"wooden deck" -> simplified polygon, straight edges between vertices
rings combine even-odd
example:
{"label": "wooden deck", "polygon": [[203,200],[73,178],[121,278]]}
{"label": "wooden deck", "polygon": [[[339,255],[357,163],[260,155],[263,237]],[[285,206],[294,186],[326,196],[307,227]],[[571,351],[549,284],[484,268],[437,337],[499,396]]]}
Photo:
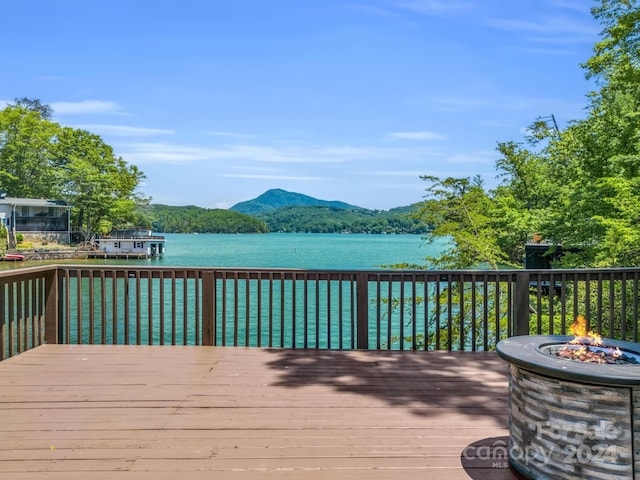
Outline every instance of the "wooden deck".
{"label": "wooden deck", "polygon": [[281,350],[205,347],[85,346],[45,345],[0,363],[0,477],[14,479],[180,479],[369,479],[516,479],[503,458],[494,458],[494,447],[504,446],[508,439],[508,388],[506,364],[492,353],[404,352]]}

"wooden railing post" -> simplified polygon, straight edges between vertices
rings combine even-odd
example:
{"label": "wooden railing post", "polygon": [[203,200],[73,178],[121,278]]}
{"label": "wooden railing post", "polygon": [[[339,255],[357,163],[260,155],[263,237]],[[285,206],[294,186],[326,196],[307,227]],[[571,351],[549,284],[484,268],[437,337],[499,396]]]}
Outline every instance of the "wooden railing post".
{"label": "wooden railing post", "polygon": [[356,301],[357,305],[356,328],[356,349],[369,349],[368,338],[368,277],[366,273],[362,272],[358,272],[356,275]]}
{"label": "wooden railing post", "polygon": [[215,272],[211,271],[204,271],[202,275],[202,345],[211,346],[215,345],[216,334],[215,315],[216,292],[215,291]]}
{"label": "wooden railing post", "polygon": [[63,343],[62,332],[62,326],[60,323],[60,290],[58,270],[56,269],[46,273],[45,278],[45,342],[51,344]]}
{"label": "wooden railing post", "polygon": [[529,328],[529,318],[530,314],[529,309],[529,286],[530,278],[529,273],[525,272],[516,274],[515,289],[513,324],[512,331],[514,335],[527,335],[530,333]]}

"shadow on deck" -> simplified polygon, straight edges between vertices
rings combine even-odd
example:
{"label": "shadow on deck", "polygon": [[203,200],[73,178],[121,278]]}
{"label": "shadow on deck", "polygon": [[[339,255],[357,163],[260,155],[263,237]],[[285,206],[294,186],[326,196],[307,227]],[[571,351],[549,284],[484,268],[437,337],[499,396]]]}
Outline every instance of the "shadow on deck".
{"label": "shadow on deck", "polygon": [[332,478],[349,479],[517,479],[503,458],[508,434],[507,366],[493,353],[279,350],[207,347],[81,346],[45,345],[0,363],[0,471],[17,480],[32,478],[59,479],[211,479]]}

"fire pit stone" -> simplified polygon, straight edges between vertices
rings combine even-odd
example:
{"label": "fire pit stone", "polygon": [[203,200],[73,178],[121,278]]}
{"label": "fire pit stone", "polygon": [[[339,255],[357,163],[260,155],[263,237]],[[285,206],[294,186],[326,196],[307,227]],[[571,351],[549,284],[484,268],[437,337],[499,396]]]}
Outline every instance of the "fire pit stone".
{"label": "fire pit stone", "polygon": [[575,338],[568,336],[521,336],[502,340],[497,347],[499,355],[510,363],[510,435],[509,456],[511,464],[522,473],[531,478],[542,479],[621,479],[640,478],[640,364],[633,363],[640,357],[640,344],[604,339],[604,348],[618,349],[630,359],[630,363],[593,363],[567,359],[557,355],[558,349]]}

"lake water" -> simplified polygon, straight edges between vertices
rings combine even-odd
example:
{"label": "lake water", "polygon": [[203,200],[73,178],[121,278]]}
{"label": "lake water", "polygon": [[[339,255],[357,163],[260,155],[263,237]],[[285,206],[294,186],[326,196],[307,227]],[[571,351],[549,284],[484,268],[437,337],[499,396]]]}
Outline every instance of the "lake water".
{"label": "lake water", "polygon": [[[428,245],[421,235],[396,235],[273,233],[260,235],[192,234],[166,234],[166,253],[159,262],[167,266],[212,267],[292,268],[313,269],[372,269],[399,263],[423,264],[426,256],[435,254],[443,248],[443,243]],[[148,261],[152,264],[159,260],[152,259]]]}
{"label": "lake water", "polygon": [[446,242],[438,241],[431,244],[427,243],[422,235],[317,234],[272,233],[251,235],[223,234],[164,234],[167,243],[164,257],[140,260],[105,260],[101,259],[40,262],[0,262],[0,270],[40,265],[44,263],[103,264],[196,267],[300,268],[305,269],[377,269],[390,265],[402,263],[424,265],[426,256],[436,256],[445,248]]}

